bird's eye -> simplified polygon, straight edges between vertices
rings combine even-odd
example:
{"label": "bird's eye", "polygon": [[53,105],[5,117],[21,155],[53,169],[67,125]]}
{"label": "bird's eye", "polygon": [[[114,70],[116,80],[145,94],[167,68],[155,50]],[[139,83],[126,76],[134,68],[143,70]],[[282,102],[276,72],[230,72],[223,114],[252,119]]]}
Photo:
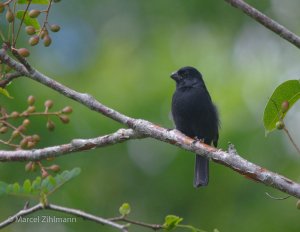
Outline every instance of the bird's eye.
{"label": "bird's eye", "polygon": [[187,76],[187,72],[183,71],[180,75],[183,77],[186,77]]}

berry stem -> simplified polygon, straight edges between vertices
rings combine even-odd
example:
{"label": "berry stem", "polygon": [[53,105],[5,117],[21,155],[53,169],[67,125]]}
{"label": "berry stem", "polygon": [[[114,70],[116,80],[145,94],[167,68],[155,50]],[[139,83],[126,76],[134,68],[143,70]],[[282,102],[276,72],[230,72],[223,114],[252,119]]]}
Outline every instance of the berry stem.
{"label": "berry stem", "polygon": [[283,129],[284,131],[287,135],[289,139],[299,154],[300,154],[300,149],[299,148],[293,139],[288,130],[285,126]]}
{"label": "berry stem", "polygon": [[13,10],[14,20],[12,22],[12,34],[11,43],[14,47],[14,41],[15,35],[14,31],[15,33],[15,20],[16,22],[15,17],[16,7],[17,1],[15,1],[13,5]]}
{"label": "berry stem", "polygon": [[4,141],[0,139],[0,143],[14,148],[18,148],[19,146],[15,144],[13,144],[8,141]]}
{"label": "berry stem", "polygon": [[47,8],[48,9],[41,11],[44,13],[46,13],[45,18],[45,20],[42,27],[41,28],[38,34],[39,37],[43,31],[47,31],[46,26],[48,24],[48,20],[49,14],[51,8],[52,2],[52,0],[50,0],[49,4]]}
{"label": "berry stem", "polygon": [[[58,115],[63,114],[59,111],[57,112],[36,112],[30,113],[27,115],[22,114],[22,113],[18,116],[16,117],[18,118],[26,117],[24,118],[26,118],[30,116],[38,116],[42,115],[47,116],[51,115],[60,116]],[[8,119],[15,118],[15,116],[10,115],[7,115],[0,117],[0,121],[6,120]]]}
{"label": "berry stem", "polygon": [[29,0],[24,13],[19,26],[15,39],[13,41],[13,47],[15,47],[16,43],[17,40],[21,29],[22,25],[24,21],[25,16],[28,10],[32,0]]}
{"label": "berry stem", "polygon": [[49,4],[45,12],[46,12],[45,21],[44,20],[44,25],[48,23],[48,18],[52,3],[52,0],[50,0]]}

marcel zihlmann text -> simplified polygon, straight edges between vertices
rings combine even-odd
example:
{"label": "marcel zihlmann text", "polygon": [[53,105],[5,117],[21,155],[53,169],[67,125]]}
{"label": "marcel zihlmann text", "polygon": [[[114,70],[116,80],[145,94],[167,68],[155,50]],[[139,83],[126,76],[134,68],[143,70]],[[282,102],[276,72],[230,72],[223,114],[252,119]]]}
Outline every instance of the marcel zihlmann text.
{"label": "marcel zihlmann text", "polygon": [[73,223],[77,221],[77,218],[75,217],[65,217],[47,216],[38,216],[34,217],[17,217],[15,221],[18,223]]}

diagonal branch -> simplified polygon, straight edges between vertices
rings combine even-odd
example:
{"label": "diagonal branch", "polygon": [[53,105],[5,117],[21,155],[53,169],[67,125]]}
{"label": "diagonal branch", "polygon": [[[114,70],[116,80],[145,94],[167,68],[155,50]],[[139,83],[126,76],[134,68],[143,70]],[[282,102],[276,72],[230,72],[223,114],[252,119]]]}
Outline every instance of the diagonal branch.
{"label": "diagonal branch", "polygon": [[110,226],[115,228],[118,229],[123,232],[127,232],[128,231],[126,225],[122,225],[106,219],[93,215],[77,209],[69,208],[56,205],[52,204],[46,205],[44,207],[44,205],[40,203],[30,208],[21,210],[19,212],[0,223],[0,229],[5,227],[11,224],[21,218],[25,216],[33,213],[37,211],[46,209],[54,211],[57,211],[69,214],[80,217],[84,219],[96,222],[101,224]]}
{"label": "diagonal branch", "polygon": [[103,136],[95,138],[87,139],[76,139],[72,140],[70,144],[63,144],[55,146],[39,149],[29,150],[7,151],[0,151],[0,162],[15,161],[36,161],[44,159],[53,157],[57,157],[71,153],[89,150],[96,148],[112,145],[117,143],[121,143],[130,139],[135,139],[145,137],[140,135],[131,129],[119,129],[117,132]]}
{"label": "diagonal branch", "polygon": [[300,37],[290,31],[282,25],[273,20],[253,7],[242,0],[224,0],[228,3],[237,8],[241,10],[246,14],[264,26],[272,31],[277,34],[284,39],[288,41],[295,46],[299,48],[300,48]]}
{"label": "diagonal branch", "polygon": [[76,216],[102,224],[110,226],[118,229],[123,232],[127,232],[127,225],[122,225],[106,219],[87,213],[81,210],[69,208],[64,207],[52,204],[50,204],[45,206],[45,209],[62,212]]}
{"label": "diagonal branch", "polygon": [[0,229],[1,229],[15,222],[19,218],[33,213],[39,210],[43,209],[43,205],[40,203],[30,208],[21,210],[19,212],[5,220],[0,223]]}
{"label": "diagonal branch", "polygon": [[39,72],[31,67],[27,69],[22,65],[7,55],[4,49],[0,49],[0,59],[9,66],[13,67],[24,75],[50,88],[55,90],[61,94],[78,102],[93,110],[102,114],[124,125],[128,126],[132,129],[140,136],[151,137],[155,139],[169,143],[211,159],[215,162],[222,164],[247,177],[261,183],[279,190],[297,198],[300,198],[300,185],[287,178],[248,161],[239,156],[235,150],[226,152],[201,143],[190,138],[182,134],[176,130],[171,131],[154,124],[148,121],[140,119],[135,119],[127,116],[102,104],[90,95],[77,92],[55,81]]}

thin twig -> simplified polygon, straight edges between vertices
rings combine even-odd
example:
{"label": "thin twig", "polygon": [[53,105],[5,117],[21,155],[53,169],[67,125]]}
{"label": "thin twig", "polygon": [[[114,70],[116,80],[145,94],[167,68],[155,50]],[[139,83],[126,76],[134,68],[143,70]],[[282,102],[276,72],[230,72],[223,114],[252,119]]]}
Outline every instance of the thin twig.
{"label": "thin twig", "polygon": [[286,134],[291,142],[297,151],[299,155],[300,153],[300,149],[299,148],[290,134],[288,129],[285,127],[283,129]]}
{"label": "thin twig", "polygon": [[48,23],[48,19],[50,10],[52,5],[52,1],[54,0],[50,0],[49,4],[46,10],[46,13],[44,25],[47,23]]}
{"label": "thin twig", "polygon": [[19,147],[19,145],[13,144],[11,142],[5,141],[0,139],[0,143],[6,145],[15,149]]}
{"label": "thin twig", "polygon": [[143,227],[152,229],[156,231],[157,230],[159,230],[163,228],[163,226],[158,224],[151,224],[138,221],[132,220],[127,218],[124,218],[120,220],[122,221],[136,225],[141,226]]}
{"label": "thin twig", "polygon": [[17,41],[22,25],[24,21],[25,16],[27,12],[32,1],[33,0],[28,0],[28,3],[25,10],[20,23],[19,26],[15,39],[14,39],[12,44],[13,46],[14,48],[15,46]]}
{"label": "thin twig", "polygon": [[125,225],[121,225],[108,220],[91,214],[85,212],[77,209],[69,208],[64,207],[52,204],[50,204],[45,206],[45,209],[62,212],[80,217],[84,219],[90,220],[101,224],[110,226],[115,228],[118,229],[123,232],[127,232],[127,228]]}
{"label": "thin twig", "polygon": [[23,209],[19,211],[19,212],[5,220],[0,223],[0,229],[1,229],[13,223],[19,219],[17,218],[20,218],[24,216],[28,215],[39,210],[43,209],[43,205],[41,203],[27,209]]}
{"label": "thin twig", "polygon": [[48,112],[50,111],[44,112],[35,112],[29,113],[25,111],[22,113],[21,113],[17,116],[11,115],[7,115],[0,117],[0,121],[3,120],[11,119],[11,118],[15,119],[20,118],[29,118],[31,116],[43,116],[47,117],[51,115],[51,116],[55,116],[59,117],[63,113],[59,111],[55,112]]}
{"label": "thin twig", "polygon": [[6,0],[8,1],[2,3],[5,5],[8,5],[9,4],[13,1],[15,0]]}
{"label": "thin twig", "polygon": [[0,223],[0,229],[5,227],[11,224],[21,218],[25,216],[33,213],[37,211],[46,209],[65,213],[76,216],[81,218],[99,223],[103,225],[107,225],[117,229],[123,232],[127,232],[127,228],[125,225],[121,225],[98,216],[93,215],[77,209],[69,208],[56,205],[52,204],[46,205],[45,206],[41,203],[38,204],[30,208],[26,208],[19,211],[19,212]]}
{"label": "thin twig", "polygon": [[1,88],[5,88],[12,80],[22,76],[23,75],[18,72],[13,72],[15,73],[8,73],[4,75],[0,81],[0,86]]}
{"label": "thin twig", "polygon": [[267,192],[264,193],[269,197],[274,200],[284,200],[289,198],[291,196],[288,195],[284,197],[275,197],[270,194]]}
{"label": "thin twig", "polygon": [[43,25],[40,30],[38,34],[39,37],[43,31],[47,31],[46,26],[48,24],[48,20],[49,14],[52,4],[52,0],[50,0],[49,4],[46,10],[45,10],[41,12],[45,12],[46,13],[44,23],[43,21]]}
{"label": "thin twig", "polygon": [[13,45],[14,44],[15,32],[15,21],[16,21],[15,17],[16,13],[15,15],[16,11],[16,7],[17,1],[15,1],[13,6],[13,10],[14,20],[12,22],[12,39],[11,44]]}
{"label": "thin twig", "polygon": [[295,34],[274,20],[273,20],[253,7],[248,4],[242,0],[224,0],[233,6],[241,10],[246,14],[257,21],[258,22],[278,35],[292,44],[297,47],[300,48],[300,37]]}

